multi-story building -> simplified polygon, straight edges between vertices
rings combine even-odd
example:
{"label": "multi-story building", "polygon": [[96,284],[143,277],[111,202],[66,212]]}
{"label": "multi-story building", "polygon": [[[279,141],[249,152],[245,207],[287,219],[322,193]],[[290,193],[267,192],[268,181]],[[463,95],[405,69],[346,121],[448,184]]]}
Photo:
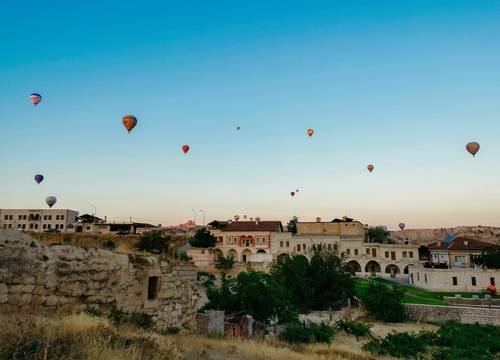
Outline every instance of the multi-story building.
{"label": "multi-story building", "polygon": [[217,241],[214,253],[216,258],[219,255],[232,257],[238,261],[256,261],[260,262],[271,261],[271,244],[279,240],[281,235],[289,233],[284,233],[281,221],[236,221],[232,222],[216,222],[211,227],[211,233],[216,237]]}
{"label": "multi-story building", "polygon": [[369,243],[366,233],[366,227],[361,222],[345,217],[341,219],[335,219],[330,222],[322,222],[318,217],[315,222],[298,222],[297,227],[297,233],[289,238],[272,243],[272,253],[277,259],[294,254],[301,254],[309,258],[318,249],[334,250],[345,257],[348,264],[359,275],[373,274],[392,277],[401,276],[407,277],[409,265],[416,265],[419,261],[419,245]]}
{"label": "multi-story building", "polygon": [[63,232],[68,228],[68,225],[73,224],[76,220],[79,213],[77,211],[65,209],[0,209],[0,228],[9,229],[20,229],[25,231],[40,232],[51,230],[51,231],[55,230]]}

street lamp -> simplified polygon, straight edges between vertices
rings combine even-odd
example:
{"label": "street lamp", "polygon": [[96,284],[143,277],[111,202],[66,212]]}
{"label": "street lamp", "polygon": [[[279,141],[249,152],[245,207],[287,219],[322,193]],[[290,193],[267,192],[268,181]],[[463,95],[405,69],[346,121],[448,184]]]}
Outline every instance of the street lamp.
{"label": "street lamp", "polygon": [[196,224],[196,210],[194,209],[192,209],[193,212],[193,216],[194,224]]}
{"label": "street lamp", "polygon": [[203,210],[199,210],[199,213],[200,211],[203,215],[203,227],[205,224],[205,216],[206,212]]}

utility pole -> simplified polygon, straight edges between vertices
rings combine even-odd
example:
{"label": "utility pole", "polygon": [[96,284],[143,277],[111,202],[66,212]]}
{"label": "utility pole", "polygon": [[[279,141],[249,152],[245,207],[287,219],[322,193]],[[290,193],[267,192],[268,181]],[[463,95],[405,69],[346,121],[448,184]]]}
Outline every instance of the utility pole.
{"label": "utility pole", "polygon": [[203,226],[205,226],[205,216],[206,212],[203,210],[199,210],[199,213],[200,211],[203,215]]}

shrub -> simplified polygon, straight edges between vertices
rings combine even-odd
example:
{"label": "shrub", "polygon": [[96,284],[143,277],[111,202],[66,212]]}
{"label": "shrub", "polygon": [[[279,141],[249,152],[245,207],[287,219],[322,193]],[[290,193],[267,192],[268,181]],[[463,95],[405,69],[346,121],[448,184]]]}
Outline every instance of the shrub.
{"label": "shrub", "polygon": [[188,253],[181,253],[178,257],[179,260],[184,262],[188,262],[192,260],[193,259],[186,254]]}
{"label": "shrub", "polygon": [[102,316],[102,312],[96,307],[90,307],[85,310],[85,313],[91,316],[98,317]]}
{"label": "shrub", "polygon": [[180,332],[180,328],[176,326],[169,326],[165,331],[166,334],[178,334]]}
{"label": "shrub", "polygon": [[395,287],[385,285],[377,278],[371,278],[368,288],[362,299],[365,308],[369,314],[374,316],[377,319],[386,322],[403,322],[406,318],[406,313],[402,301],[404,294],[403,292]]}
{"label": "shrub", "polygon": [[118,325],[122,324],[128,321],[128,314],[124,311],[116,307],[112,307],[108,316],[108,318],[113,324]]}
{"label": "shrub", "polygon": [[68,244],[71,243],[71,237],[67,235],[64,235],[63,238],[63,242],[64,244]]}
{"label": "shrub", "polygon": [[116,249],[116,245],[115,241],[111,240],[108,240],[104,242],[102,246],[103,246],[103,248],[110,250],[114,250]]}
{"label": "shrub", "polygon": [[146,314],[146,313],[139,312],[135,312],[131,314],[130,314],[129,322],[139,327],[144,329],[148,329],[152,327],[153,323],[151,315]]}
{"label": "shrub", "polygon": [[323,323],[319,324],[312,323],[308,325],[304,323],[296,322],[291,323],[287,324],[284,330],[280,335],[280,338],[285,341],[291,343],[313,343],[315,342],[330,343],[334,335],[334,329],[331,327]]}
{"label": "shrub", "polygon": [[372,336],[371,329],[371,324],[361,322],[353,320],[339,320],[335,325],[336,328],[347,333],[355,336],[358,341],[359,337],[368,336]]}
{"label": "shrub", "polygon": [[164,253],[169,247],[169,244],[171,240],[170,236],[165,236],[164,233],[158,231],[155,231],[144,234],[139,240],[135,246],[139,251],[144,252],[148,252],[157,255]]}
{"label": "shrub", "polygon": [[231,256],[223,257],[225,256],[219,256],[217,259],[216,263],[216,267],[220,269],[227,270],[232,269],[234,265],[235,261],[235,259]]}
{"label": "shrub", "polygon": [[198,272],[197,275],[197,280],[201,282],[203,286],[208,287],[214,286],[215,281],[216,279],[215,275],[211,274],[210,274],[207,272]]}

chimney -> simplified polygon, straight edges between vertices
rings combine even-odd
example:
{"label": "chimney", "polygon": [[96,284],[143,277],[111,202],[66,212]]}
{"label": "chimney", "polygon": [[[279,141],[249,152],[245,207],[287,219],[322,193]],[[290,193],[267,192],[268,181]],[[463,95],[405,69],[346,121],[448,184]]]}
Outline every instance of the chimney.
{"label": "chimney", "polygon": [[316,222],[319,223],[321,222],[321,217],[316,217]]}

